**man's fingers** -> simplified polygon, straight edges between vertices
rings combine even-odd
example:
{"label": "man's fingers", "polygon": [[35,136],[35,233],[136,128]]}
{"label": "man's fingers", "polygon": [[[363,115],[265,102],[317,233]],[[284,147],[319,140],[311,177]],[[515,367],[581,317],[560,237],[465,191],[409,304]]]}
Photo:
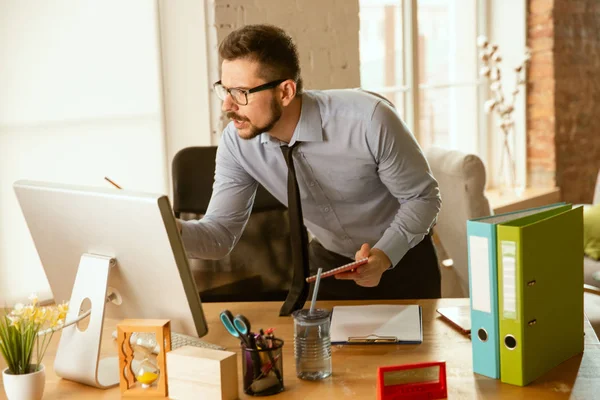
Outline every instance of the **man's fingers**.
{"label": "man's fingers", "polygon": [[363,266],[359,267],[352,271],[340,273],[335,275],[337,279],[347,279],[358,280],[363,279],[361,280],[369,279],[370,273],[370,269],[368,264]]}
{"label": "man's fingers", "polygon": [[361,247],[359,251],[356,252],[355,257],[356,260],[369,257],[370,253],[370,246],[368,243],[364,243]]}
{"label": "man's fingers", "polygon": [[365,275],[362,275],[357,279],[355,281],[357,285],[365,287],[374,287],[378,285],[380,281],[380,276],[368,274],[363,274]]}
{"label": "man's fingers", "polygon": [[335,275],[336,279],[354,280],[359,279],[361,275],[356,271],[352,271],[354,272],[346,272],[340,273]]}
{"label": "man's fingers", "polygon": [[368,243],[364,243],[361,247],[360,251],[361,253],[361,258],[369,257],[371,249],[370,245]]}
{"label": "man's fingers", "polygon": [[366,265],[358,267],[354,272],[355,272],[359,275],[362,275],[368,272],[369,270],[370,269],[368,264],[366,264]]}
{"label": "man's fingers", "polygon": [[366,280],[368,281],[356,281],[356,284],[363,287],[374,287],[378,285],[378,282],[372,281]]}

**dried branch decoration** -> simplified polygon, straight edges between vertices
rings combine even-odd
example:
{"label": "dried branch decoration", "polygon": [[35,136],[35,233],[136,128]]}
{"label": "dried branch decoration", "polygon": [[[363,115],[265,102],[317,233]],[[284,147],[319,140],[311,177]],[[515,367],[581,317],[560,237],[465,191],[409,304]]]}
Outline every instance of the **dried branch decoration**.
{"label": "dried branch decoration", "polygon": [[513,156],[510,149],[509,136],[514,127],[514,120],[513,113],[515,109],[515,102],[521,86],[525,85],[525,73],[531,57],[529,49],[525,49],[525,54],[520,64],[514,68],[515,76],[515,85],[510,97],[504,95],[500,65],[502,61],[502,57],[496,44],[491,44],[485,36],[479,36],[477,39],[477,45],[480,50],[479,56],[482,63],[480,71],[480,75],[486,78],[490,81],[490,86],[492,97],[484,103],[484,108],[487,114],[494,112],[501,118],[498,127],[504,132],[504,143],[500,165],[500,170],[501,176],[505,167],[504,162],[505,153],[508,158],[510,171],[510,178],[513,182],[502,182],[511,186],[515,185],[516,181],[516,176]]}
{"label": "dried branch decoration", "polygon": [[502,60],[502,58],[498,50],[498,45],[489,43],[488,39],[484,36],[479,36],[477,40],[477,44],[480,49],[479,55],[483,65],[480,70],[480,75],[486,77],[490,80],[490,87],[493,97],[485,102],[485,109],[488,113],[494,111],[501,117],[503,121],[512,119],[516,97],[520,91],[520,86],[525,85],[525,71],[530,59],[530,53],[527,48],[522,61],[519,65],[514,68],[516,81],[515,87],[513,91],[510,100],[507,100],[503,92],[501,71],[499,66]]}

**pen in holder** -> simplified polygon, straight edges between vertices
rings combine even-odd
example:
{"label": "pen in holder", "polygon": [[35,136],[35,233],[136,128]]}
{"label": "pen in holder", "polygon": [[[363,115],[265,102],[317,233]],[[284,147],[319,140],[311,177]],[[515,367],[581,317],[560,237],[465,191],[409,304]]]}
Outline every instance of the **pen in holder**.
{"label": "pen in holder", "polygon": [[242,342],[243,387],[246,394],[254,396],[260,396],[276,394],[284,390],[282,353],[282,349],[284,342],[280,339],[274,338],[270,340],[270,348],[265,342],[261,343],[255,348],[248,348]]}

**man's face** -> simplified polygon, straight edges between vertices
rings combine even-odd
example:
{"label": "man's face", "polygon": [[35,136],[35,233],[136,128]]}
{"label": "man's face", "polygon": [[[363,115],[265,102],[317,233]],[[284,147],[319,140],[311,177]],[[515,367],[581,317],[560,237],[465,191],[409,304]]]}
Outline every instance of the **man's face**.
{"label": "man's face", "polygon": [[[252,93],[247,95],[248,105],[238,105],[229,94],[223,102],[222,108],[228,118],[232,119],[240,137],[247,140],[251,139],[264,132],[270,131],[280,119],[283,111],[282,105],[276,96],[277,88]],[[268,82],[258,76],[260,66],[257,62],[244,59],[231,60],[233,61],[223,60],[221,82],[224,87],[229,88],[251,89]]]}

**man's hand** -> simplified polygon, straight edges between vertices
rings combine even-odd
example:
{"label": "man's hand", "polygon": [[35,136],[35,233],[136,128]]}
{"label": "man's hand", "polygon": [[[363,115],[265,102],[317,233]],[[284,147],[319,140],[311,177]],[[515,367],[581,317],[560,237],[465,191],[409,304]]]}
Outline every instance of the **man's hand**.
{"label": "man's hand", "polygon": [[371,249],[369,244],[364,243],[359,251],[356,252],[355,259],[357,260],[368,257],[368,263],[359,267],[353,272],[346,272],[335,275],[336,279],[354,280],[359,286],[368,287],[374,287],[378,285],[384,272],[391,266],[391,261],[387,255],[382,250],[375,248]]}

